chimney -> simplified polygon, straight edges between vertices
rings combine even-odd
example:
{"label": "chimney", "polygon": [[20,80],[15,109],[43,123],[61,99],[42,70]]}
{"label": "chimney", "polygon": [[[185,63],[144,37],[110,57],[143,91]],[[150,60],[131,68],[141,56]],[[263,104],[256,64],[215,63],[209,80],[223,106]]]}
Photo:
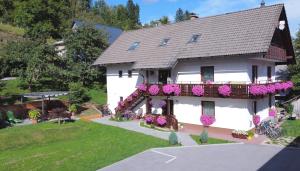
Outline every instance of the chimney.
{"label": "chimney", "polygon": [[262,0],[260,4],[260,7],[265,7],[265,2],[266,1]]}
{"label": "chimney", "polygon": [[190,13],[190,20],[198,19],[199,18],[197,14],[195,13]]}

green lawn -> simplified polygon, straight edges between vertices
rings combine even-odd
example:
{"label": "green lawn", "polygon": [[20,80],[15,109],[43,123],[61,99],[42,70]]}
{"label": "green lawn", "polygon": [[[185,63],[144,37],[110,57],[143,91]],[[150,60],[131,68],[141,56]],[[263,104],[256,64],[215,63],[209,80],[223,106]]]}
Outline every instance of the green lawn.
{"label": "green lawn", "polygon": [[287,120],[281,125],[284,136],[297,137],[299,137],[300,135],[300,120]]}
{"label": "green lawn", "polygon": [[106,104],[107,102],[107,96],[104,90],[99,88],[95,88],[93,89],[89,89],[87,92],[88,96],[91,98],[90,101],[91,102],[98,104]]}
{"label": "green lawn", "polygon": [[76,122],[59,125],[54,123],[42,123],[35,125],[7,128],[0,130],[0,170],[6,171],[11,170],[17,171],[30,170],[95,170],[103,167],[153,147],[163,147],[168,146],[168,142],[154,137],[114,127],[101,125],[96,123],[77,121]]}
{"label": "green lawn", "polygon": [[[213,138],[209,137],[207,145],[208,144],[220,144],[227,143],[231,143],[233,142],[221,139]],[[202,144],[199,139],[199,135],[191,135],[192,139],[196,141],[199,145],[203,145]]]}

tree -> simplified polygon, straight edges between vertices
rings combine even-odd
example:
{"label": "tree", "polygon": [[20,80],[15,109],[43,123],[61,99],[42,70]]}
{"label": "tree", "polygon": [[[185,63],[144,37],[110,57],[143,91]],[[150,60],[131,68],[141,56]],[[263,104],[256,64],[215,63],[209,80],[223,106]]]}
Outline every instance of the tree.
{"label": "tree", "polygon": [[8,0],[0,0],[0,22],[10,22],[12,19],[12,12],[14,7],[13,2],[14,1]]}
{"label": "tree", "polygon": [[16,10],[14,11],[16,24],[26,29],[26,36],[31,37],[29,38],[35,39],[40,38],[45,39],[50,37],[55,38],[61,38],[62,34],[67,26],[65,22],[69,19],[70,15],[70,11],[66,0],[49,0],[45,1],[37,0],[23,0],[16,4]]}
{"label": "tree", "polygon": [[107,35],[101,31],[97,30],[91,25],[84,25],[75,32],[70,31],[66,36],[65,39],[66,48],[68,49],[67,54],[67,69],[70,74],[68,80],[70,82],[81,82],[85,86],[89,85],[97,79],[102,73],[96,68],[91,66],[93,63],[107,47]]}
{"label": "tree", "polygon": [[136,29],[139,24],[140,26],[139,15],[139,6],[138,4],[134,4],[132,0],[128,0],[127,3],[126,7],[127,9],[129,21],[129,29]]}
{"label": "tree", "polygon": [[175,19],[176,22],[180,22],[185,20],[183,19],[185,19],[183,10],[180,8],[178,10],[177,8]]}
{"label": "tree", "polygon": [[290,79],[291,79],[295,86],[294,90],[293,95],[299,95],[300,93],[300,60],[300,28],[296,34],[296,37],[293,41],[294,51],[295,49],[296,64],[294,65],[289,65],[288,67],[288,71],[290,75]]}
{"label": "tree", "polygon": [[186,10],[184,14],[184,20],[190,20],[191,13],[187,10]]}
{"label": "tree", "polygon": [[169,24],[170,22],[169,18],[167,16],[163,16],[160,20],[159,18],[160,23],[163,24]]}

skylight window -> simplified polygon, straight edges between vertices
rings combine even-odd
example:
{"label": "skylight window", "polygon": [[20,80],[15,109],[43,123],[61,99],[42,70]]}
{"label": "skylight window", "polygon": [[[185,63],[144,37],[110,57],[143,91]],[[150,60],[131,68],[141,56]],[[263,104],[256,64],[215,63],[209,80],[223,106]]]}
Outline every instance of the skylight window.
{"label": "skylight window", "polygon": [[163,46],[167,45],[168,41],[169,43],[170,38],[164,38],[160,44],[159,46]]}
{"label": "skylight window", "polygon": [[140,42],[134,42],[128,49],[128,51],[134,50],[139,47]]}
{"label": "skylight window", "polygon": [[201,35],[202,34],[196,34],[192,35],[192,36],[188,43],[193,43],[197,42],[199,38]]}

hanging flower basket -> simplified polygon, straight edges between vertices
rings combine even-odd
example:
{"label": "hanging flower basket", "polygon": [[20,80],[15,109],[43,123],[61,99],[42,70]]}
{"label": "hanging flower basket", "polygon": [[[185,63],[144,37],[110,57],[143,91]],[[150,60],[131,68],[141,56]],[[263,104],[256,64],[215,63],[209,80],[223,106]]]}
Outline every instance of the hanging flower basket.
{"label": "hanging flower basket", "polygon": [[254,115],[253,118],[253,124],[256,126],[258,126],[260,122],[260,116],[258,115]]}
{"label": "hanging flower basket", "polygon": [[204,88],[198,85],[194,86],[193,85],[192,91],[193,95],[198,96],[203,96],[204,94]]}
{"label": "hanging flower basket", "polygon": [[267,86],[263,85],[258,85],[254,84],[250,86],[249,89],[250,94],[255,96],[266,95],[268,92]]}
{"label": "hanging flower basket", "polygon": [[228,85],[221,85],[223,86],[219,86],[218,89],[218,93],[223,96],[225,97],[229,97],[231,95],[232,91],[230,86]]}
{"label": "hanging flower basket", "polygon": [[269,116],[271,117],[275,117],[276,115],[276,109],[272,108],[269,110]]}
{"label": "hanging flower basket", "polygon": [[181,91],[181,89],[179,85],[175,84],[166,84],[168,85],[164,85],[163,88],[163,93],[167,95],[171,95],[173,92],[176,96],[180,95]]}
{"label": "hanging flower basket", "polygon": [[140,84],[139,86],[138,84],[138,88],[137,86],[138,90],[139,90],[143,92],[146,92],[147,90],[147,86],[144,84]]}
{"label": "hanging flower basket", "polygon": [[149,90],[150,95],[155,96],[159,94],[159,90],[160,90],[158,85],[152,85],[150,86],[148,92]]}

